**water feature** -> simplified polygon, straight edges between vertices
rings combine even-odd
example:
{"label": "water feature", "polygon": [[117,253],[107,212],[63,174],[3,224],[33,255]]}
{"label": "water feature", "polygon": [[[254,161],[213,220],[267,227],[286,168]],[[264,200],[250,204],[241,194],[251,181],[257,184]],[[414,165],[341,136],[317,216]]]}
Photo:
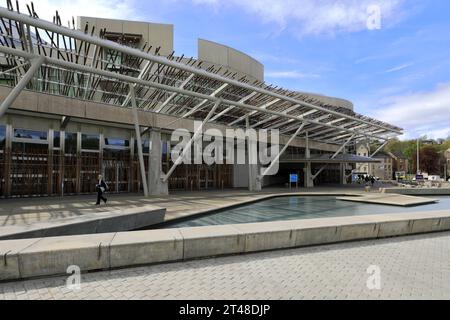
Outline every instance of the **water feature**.
{"label": "water feature", "polygon": [[443,210],[450,209],[450,197],[431,197],[440,201],[436,203],[412,207],[399,207],[393,206],[362,203],[356,203],[339,200],[331,196],[289,196],[287,197],[278,197],[265,200],[254,203],[222,210],[195,217],[190,218],[165,224],[162,228],[172,228],[232,224],[261,222],[283,220],[307,219],[346,216],[378,214],[397,213],[409,213],[414,212]]}

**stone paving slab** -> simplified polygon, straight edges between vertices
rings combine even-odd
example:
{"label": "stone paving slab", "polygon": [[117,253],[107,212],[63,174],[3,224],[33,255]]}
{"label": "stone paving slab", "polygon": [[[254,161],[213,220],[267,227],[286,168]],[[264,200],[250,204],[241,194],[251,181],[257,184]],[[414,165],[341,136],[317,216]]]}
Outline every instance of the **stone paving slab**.
{"label": "stone paving slab", "polygon": [[[450,299],[450,232],[443,233],[348,243],[225,257],[220,258],[168,264],[92,273],[81,275],[81,290],[72,290],[66,287],[67,277],[46,278],[35,280],[7,283],[0,283],[0,300],[11,299],[25,300],[56,299],[66,300],[73,299],[241,299],[365,299]],[[369,278],[374,275],[372,270],[379,271],[381,289],[369,289],[367,285]]]}
{"label": "stone paving slab", "polygon": [[346,201],[377,204],[386,205],[399,206],[404,207],[422,205],[434,203],[439,200],[422,197],[402,195],[400,194],[365,194],[367,195],[355,196],[336,197],[336,199]]}

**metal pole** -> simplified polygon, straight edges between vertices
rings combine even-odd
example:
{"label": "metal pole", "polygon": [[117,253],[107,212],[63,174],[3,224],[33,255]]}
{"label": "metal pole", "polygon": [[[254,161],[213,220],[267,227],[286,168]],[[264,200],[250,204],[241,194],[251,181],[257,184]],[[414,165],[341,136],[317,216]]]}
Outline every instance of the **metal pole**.
{"label": "metal pole", "polygon": [[[333,155],[329,160],[332,160],[338,156],[339,154],[348,144],[354,137],[356,135],[352,135]],[[320,168],[319,171],[311,178],[314,180],[318,177],[321,172],[327,168],[329,164],[326,164]]]}
{"label": "metal pole", "polygon": [[140,165],[140,170],[141,178],[143,186],[144,194],[146,197],[149,195],[148,190],[148,186],[145,172],[145,168],[142,147],[141,135],[140,131],[139,124],[135,94],[134,86],[131,84],[129,85],[130,91],[130,98],[132,105],[132,110],[134,122],[135,132],[137,142],[138,152],[139,163]]}
{"label": "metal pole", "polygon": [[373,157],[386,146],[389,141],[388,139],[386,142],[381,145],[377,150],[376,148],[376,151],[371,154],[370,157],[371,158]]}
{"label": "metal pole", "polygon": [[418,138],[417,141],[417,175],[421,174],[420,173],[420,155],[419,157],[420,152],[419,149],[420,145],[419,140],[421,138]]}
{"label": "metal pole", "polygon": [[164,176],[163,181],[163,182],[167,182],[167,181],[170,177],[176,168],[183,160],[183,159],[188,151],[189,151],[191,147],[193,142],[197,140],[198,136],[202,133],[204,125],[207,123],[221,103],[222,102],[221,100],[217,100],[205,119],[204,119],[202,123],[189,141],[183,149],[182,153],[175,162],[170,169],[168,173]]}
{"label": "metal pole", "polygon": [[31,66],[28,70],[23,77],[8,95],[2,103],[0,107],[0,118],[5,114],[8,109],[31,80],[45,60],[44,57],[40,57],[31,60]]}
{"label": "metal pole", "polygon": [[265,169],[263,173],[261,174],[260,178],[265,176],[271,169],[275,163],[277,163],[282,155],[292,142],[298,135],[305,126],[307,124],[303,123],[291,137],[289,140],[271,163],[269,167]]}

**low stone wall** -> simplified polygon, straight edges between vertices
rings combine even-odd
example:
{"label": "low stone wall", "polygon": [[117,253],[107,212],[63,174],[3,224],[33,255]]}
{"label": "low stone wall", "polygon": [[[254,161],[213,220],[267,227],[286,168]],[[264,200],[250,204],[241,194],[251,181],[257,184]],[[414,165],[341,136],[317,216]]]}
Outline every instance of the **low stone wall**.
{"label": "low stone wall", "polygon": [[2,227],[0,231],[0,240],[21,239],[62,236],[69,235],[94,234],[98,233],[115,232],[133,230],[164,222],[166,209],[153,206],[146,206],[144,207],[128,208],[124,209],[81,215],[78,217],[64,219],[48,222],[35,223],[28,225],[15,225]]}
{"label": "low stone wall", "polygon": [[401,188],[396,187],[392,188],[382,188],[381,191],[383,193],[393,193],[405,195],[414,195],[418,196],[431,195],[450,195],[450,188]]}
{"label": "low stone wall", "polygon": [[417,234],[450,230],[450,210],[445,211],[404,214],[359,216],[287,221],[172,229],[112,233],[31,239],[0,241],[0,280],[4,281],[65,274],[68,267],[76,264],[83,272],[161,263],[234,254],[300,247],[351,241]]}

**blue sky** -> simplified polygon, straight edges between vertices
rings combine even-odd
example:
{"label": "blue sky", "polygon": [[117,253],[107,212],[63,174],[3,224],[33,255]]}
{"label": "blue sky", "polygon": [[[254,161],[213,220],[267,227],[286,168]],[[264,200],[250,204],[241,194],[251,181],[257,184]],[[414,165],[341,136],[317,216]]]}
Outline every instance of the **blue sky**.
{"label": "blue sky", "polygon": [[[446,0],[205,0],[138,0],[128,1],[106,0],[40,0],[35,2],[38,13],[49,19],[54,9],[59,9],[65,21],[73,15],[85,15],[169,23],[175,25],[175,49],[178,55],[197,56],[197,38],[203,38],[225,44],[247,53],[265,64],[266,81],[286,88],[319,93],[351,100],[355,105],[355,111],[401,126],[406,132],[405,138],[413,138],[425,134],[433,138],[447,138],[450,134],[450,2]],[[367,25],[368,14],[367,7],[376,4],[381,10],[381,29],[368,30]]]}

